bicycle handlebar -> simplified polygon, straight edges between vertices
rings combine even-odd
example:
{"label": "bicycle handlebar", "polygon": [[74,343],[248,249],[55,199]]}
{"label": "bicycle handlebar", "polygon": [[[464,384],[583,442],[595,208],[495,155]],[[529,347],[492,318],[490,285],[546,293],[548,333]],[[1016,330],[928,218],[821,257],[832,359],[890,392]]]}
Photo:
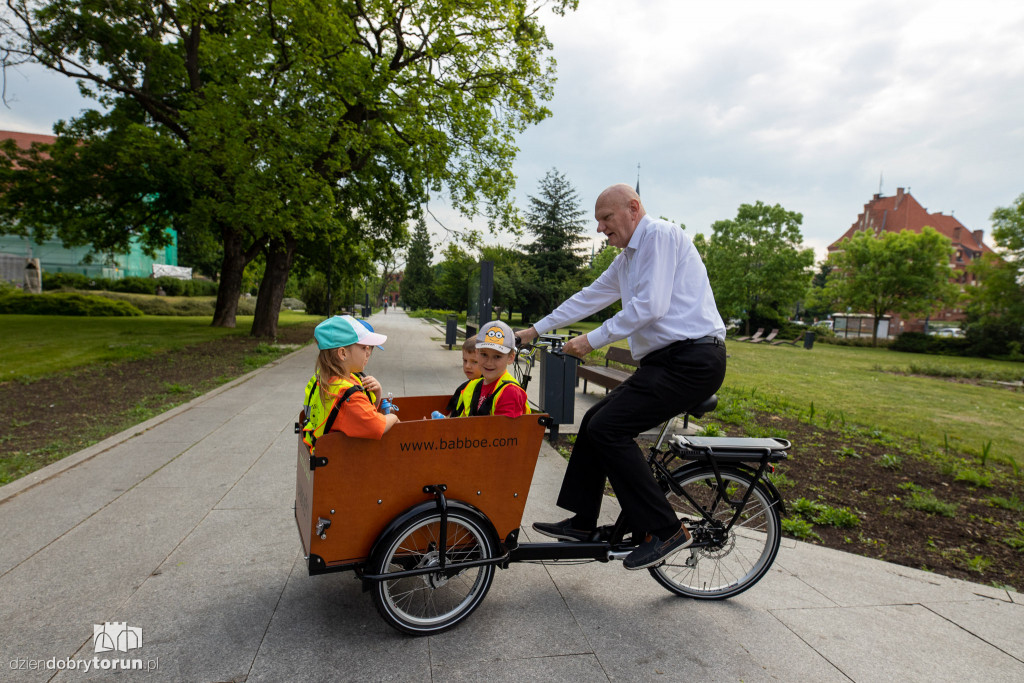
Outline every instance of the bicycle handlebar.
{"label": "bicycle handlebar", "polygon": [[565,353],[562,348],[567,337],[566,335],[558,335],[546,334],[540,336],[533,342],[523,344],[519,335],[515,335],[515,342],[518,355],[529,357],[535,349],[546,348],[552,355],[571,358],[582,364],[584,363],[584,359]]}

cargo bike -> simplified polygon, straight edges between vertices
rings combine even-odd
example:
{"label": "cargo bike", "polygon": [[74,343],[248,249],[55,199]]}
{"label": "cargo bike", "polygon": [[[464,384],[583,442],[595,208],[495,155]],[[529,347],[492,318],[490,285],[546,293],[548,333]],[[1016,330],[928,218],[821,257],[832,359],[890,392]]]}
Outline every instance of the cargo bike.
{"label": "cargo bike", "polygon": [[[295,512],[309,575],[351,570],[363,583],[383,619],[395,629],[411,635],[428,635],[449,629],[468,617],[481,604],[497,570],[518,562],[617,561],[628,555],[643,539],[635,539],[621,514],[614,524],[601,527],[586,541],[521,542],[520,526],[545,429],[552,423],[546,414],[430,419],[432,411],[444,409],[449,396],[415,396],[393,399],[403,419],[378,441],[351,438],[336,431],[322,436],[311,454],[299,436]],[[657,582],[676,595],[700,599],[725,599],[748,589],[767,573],[779,549],[783,500],[766,475],[774,463],[786,458],[789,442],[780,438],[665,437],[668,424],[646,458],[662,490],[693,537],[693,544],[648,570]],[[698,417],[714,407],[714,396],[689,414]]]}

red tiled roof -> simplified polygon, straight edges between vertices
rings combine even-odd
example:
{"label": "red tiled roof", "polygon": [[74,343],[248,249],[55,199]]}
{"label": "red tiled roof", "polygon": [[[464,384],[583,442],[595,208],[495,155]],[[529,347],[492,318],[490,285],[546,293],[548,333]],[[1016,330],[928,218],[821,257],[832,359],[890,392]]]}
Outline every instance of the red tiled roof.
{"label": "red tiled roof", "polygon": [[14,139],[20,148],[25,149],[29,149],[32,143],[53,144],[58,139],[54,136],[21,132],[0,130],[0,143],[9,139]]}
{"label": "red tiled roof", "polygon": [[904,192],[904,188],[898,188],[895,196],[884,197],[876,194],[871,201],[864,205],[864,209],[850,228],[835,242],[827,247],[830,252],[836,250],[841,242],[860,230],[871,230],[876,234],[883,232],[900,232],[907,229],[920,233],[923,227],[929,226],[950,239],[954,246],[958,246],[976,253],[992,253],[992,249],[983,242],[983,230],[970,231],[954,217],[940,213],[929,214],[909,192]]}

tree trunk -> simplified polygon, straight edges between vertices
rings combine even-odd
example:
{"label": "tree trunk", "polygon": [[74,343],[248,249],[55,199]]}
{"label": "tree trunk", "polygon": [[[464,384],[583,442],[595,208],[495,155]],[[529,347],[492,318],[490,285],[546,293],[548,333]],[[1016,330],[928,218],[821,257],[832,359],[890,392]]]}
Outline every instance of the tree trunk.
{"label": "tree trunk", "polygon": [[212,326],[231,328],[235,328],[238,303],[241,290],[244,269],[256,252],[255,246],[245,250],[241,233],[225,226],[222,230],[222,241],[224,250],[216,303]]}
{"label": "tree trunk", "polygon": [[266,267],[259,287],[251,336],[269,338],[276,338],[279,313],[284,296],[284,292],[294,257],[297,241],[292,237],[272,239],[266,251]]}

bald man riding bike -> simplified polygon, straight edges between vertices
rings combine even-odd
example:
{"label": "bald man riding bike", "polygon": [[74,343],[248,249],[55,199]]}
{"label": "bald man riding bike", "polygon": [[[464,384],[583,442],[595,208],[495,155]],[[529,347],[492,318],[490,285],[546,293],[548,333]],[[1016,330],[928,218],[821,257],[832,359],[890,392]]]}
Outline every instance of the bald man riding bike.
{"label": "bald man riding bike", "polygon": [[647,216],[638,194],[625,183],[609,187],[598,196],[595,206],[598,232],[607,236],[608,243],[623,250],[601,276],[528,329],[517,333],[524,344],[541,334],[578,321],[620,300],[623,309],[592,332],[567,341],[564,352],[582,358],[592,350],[626,337],[634,358],[639,362],[638,370],[584,415],[556,504],[575,515],[561,522],[533,524],[538,533],[565,540],[587,540],[596,528],[606,479],[610,482],[636,539],[643,533],[644,541],[623,561],[627,570],[657,566],[670,554],[688,546],[692,540],[656,482],[635,439],[641,433],[699,404],[720,388],[726,371],[725,326],[717,309],[704,264],[689,237],[679,226]]}

